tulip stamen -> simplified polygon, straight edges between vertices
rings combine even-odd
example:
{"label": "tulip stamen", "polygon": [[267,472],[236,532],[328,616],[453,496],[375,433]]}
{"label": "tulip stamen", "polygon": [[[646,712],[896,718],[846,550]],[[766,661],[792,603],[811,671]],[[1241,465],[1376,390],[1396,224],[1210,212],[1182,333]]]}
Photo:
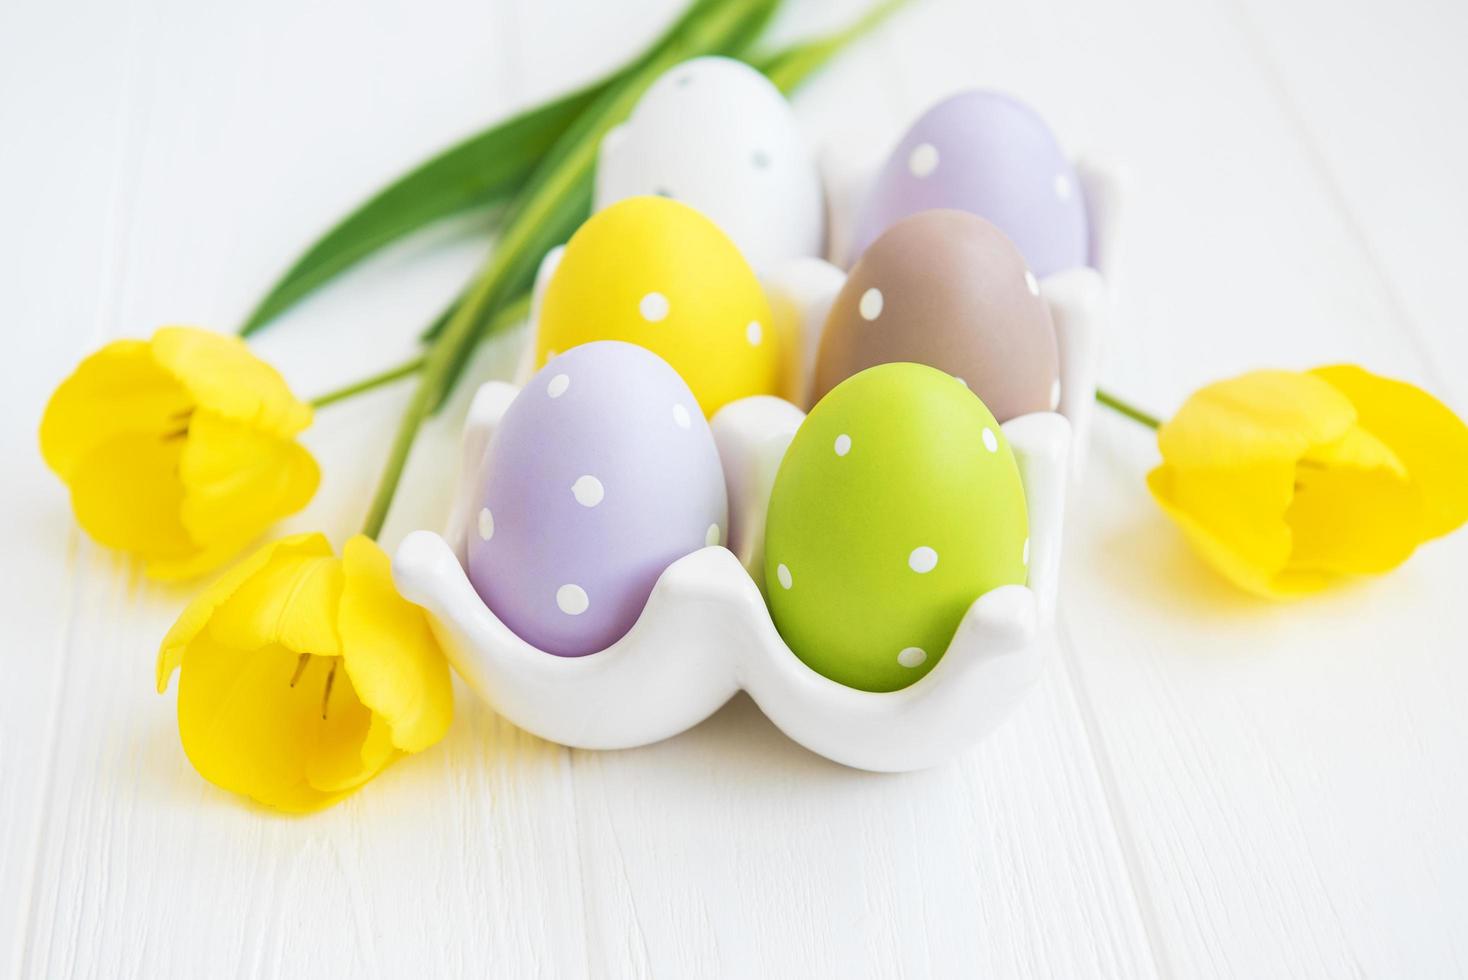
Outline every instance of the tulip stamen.
{"label": "tulip stamen", "polygon": [[163,436],[164,441],[170,441],[174,439],[185,437],[189,431],[191,418],[194,412],[194,408],[190,407],[174,413],[169,416],[169,420],[175,423],[181,423],[181,427],[167,432]]}
{"label": "tulip stamen", "polygon": [[311,653],[300,653],[298,661],[295,670],[289,682],[289,687],[294,688],[302,675],[311,657]]}
{"label": "tulip stamen", "polygon": [[339,659],[334,657],[326,679],[322,700],[322,720],[326,720],[329,699],[331,694],[338,665]]}

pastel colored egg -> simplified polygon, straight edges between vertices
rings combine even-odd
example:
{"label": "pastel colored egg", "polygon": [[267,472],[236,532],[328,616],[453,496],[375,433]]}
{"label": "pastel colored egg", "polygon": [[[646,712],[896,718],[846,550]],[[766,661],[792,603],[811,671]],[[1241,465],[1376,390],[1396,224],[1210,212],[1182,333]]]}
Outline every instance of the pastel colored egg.
{"label": "pastel colored egg", "polygon": [[778,631],[794,653],[813,670],[846,686],[873,692],[900,690],[925,676],[943,656],[965,612],[977,597],[1001,585],[1025,583],[1028,548],[1027,508],[1018,469],[1002,430],[980,400],[949,375],[924,365],[896,363],[871,368],[841,383],[816,405],[797,432],[780,466],[771,496],[766,531],[765,581],[769,606]]}
{"label": "pastel colored egg", "polygon": [[768,302],[757,278],[734,244],[711,220],[687,205],[661,197],[633,197],[615,204],[589,218],[571,238],[543,293],[538,320],[535,363],[540,364],[554,353],[596,340],[619,340],[637,344],[657,353],[686,380],[705,416],[740,396],[775,393],[781,377],[781,362]]}
{"label": "pastel colored egg", "polygon": [[1077,173],[1044,120],[1024,103],[994,91],[969,91],[952,96],[927,111],[912,125],[882,168],[859,217],[851,255],[854,260],[886,229],[905,216],[927,209],[948,208],[969,211],[994,223],[1015,243],[1038,277],[1088,264],[1088,221]]}
{"label": "pastel colored egg", "polygon": [[932,209],[896,222],[861,255],[831,307],[820,341],[813,381],[813,399],[817,399],[847,378],[875,364],[906,360],[931,365],[963,380],[1002,422],[1026,413],[1055,410],[1060,394],[1056,332],[1049,310],[1039,294],[1038,281],[1013,244],[992,224],[968,212]]}
{"label": "pastel colored egg", "polygon": [[470,580],[485,603],[517,635],[539,649],[561,656],[583,656],[608,647],[633,627],[659,575],[678,558],[725,539],[727,527],[725,482],[712,434],[687,385],[662,359],[636,345],[607,341],[579,346],[553,359],[529,380],[506,412],[487,449],[467,549]]}
{"label": "pastel colored egg", "polygon": [[604,138],[598,163],[595,202],[598,209],[634,195],[659,195],[685,202],[708,216],[734,240],[752,266],[765,271],[793,257],[821,255],[824,239],[824,202],[820,176],[786,99],[764,75],[740,61],[719,57],[703,57],[677,65],[658,79],[644,94],[625,123]]}

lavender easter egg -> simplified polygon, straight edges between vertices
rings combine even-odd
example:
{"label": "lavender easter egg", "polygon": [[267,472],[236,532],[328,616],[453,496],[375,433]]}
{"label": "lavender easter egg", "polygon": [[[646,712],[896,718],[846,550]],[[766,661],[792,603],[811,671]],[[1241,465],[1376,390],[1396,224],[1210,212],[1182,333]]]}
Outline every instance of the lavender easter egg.
{"label": "lavender easter egg", "polygon": [[817,353],[812,395],[816,401],[849,377],[878,364],[907,361],[929,365],[962,380],[1002,422],[1026,413],[1055,410],[1060,398],[1057,340],[1049,309],[1041,297],[1037,279],[1009,239],[995,225],[964,211],[930,210],[899,220],[866,250],[851,271],[828,314]]}
{"label": "lavender easter egg", "polygon": [[763,74],[743,62],[721,57],[702,57],[673,66],[642,95],[626,123],[610,132],[601,145],[596,178],[596,210],[639,194],[665,196],[684,202],[711,218],[732,239],[755,270],[764,271],[794,257],[820,255],[824,242],[824,200],[819,173],[784,96]]}
{"label": "lavender easter egg", "polygon": [[609,647],[633,626],[658,578],[672,562],[703,547],[723,543],[727,520],[726,486],[711,431],[689,387],[667,363],[646,349],[617,340],[581,345],[550,360],[525,386],[506,412],[486,451],[467,549],[470,580],[485,603],[516,634],[538,649],[560,656],[583,656]]}
{"label": "lavender easter egg", "polygon": [[969,211],[991,221],[1013,241],[1038,277],[1088,264],[1088,220],[1076,172],[1044,120],[1025,103],[993,91],[968,91],[950,97],[927,111],[908,130],[882,168],[860,214],[850,256],[854,261],[881,233],[899,219],[926,209],[945,208]]}

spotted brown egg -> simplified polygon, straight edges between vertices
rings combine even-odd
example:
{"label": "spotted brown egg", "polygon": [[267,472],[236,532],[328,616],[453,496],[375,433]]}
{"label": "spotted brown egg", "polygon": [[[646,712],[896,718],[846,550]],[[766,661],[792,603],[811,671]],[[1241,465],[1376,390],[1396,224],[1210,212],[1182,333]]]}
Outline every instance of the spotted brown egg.
{"label": "spotted brown egg", "polygon": [[556,357],[529,380],[504,415],[487,448],[467,547],[469,579],[490,609],[520,637],[543,651],[562,656],[587,655],[611,645],[634,625],[658,577],[673,561],[701,548],[724,543],[727,526],[725,481],[712,433],[689,387],[665,361],[642,347],[622,342],[602,341],[578,346]]}
{"label": "spotted brown egg", "polygon": [[933,209],[898,221],[872,244],[854,266],[828,314],[815,363],[811,400],[818,400],[848,377],[874,365],[896,361],[923,363],[945,371],[969,386],[1001,422],[1026,413],[1053,410],[1059,405],[1060,387],[1055,328],[1036,279],[1013,244],[991,223],[967,212]]}
{"label": "spotted brown egg", "polygon": [[980,595],[1002,585],[1025,583],[1029,554],[1027,510],[1018,468],[1002,429],[978,397],[944,372],[920,364],[890,363],[868,369],[839,384],[816,405],[799,428],[780,465],[770,499],[765,538],[765,581],[770,611],[781,636],[796,655],[816,672],[847,686],[868,691],[894,691],[923,678],[943,656],[967,609]]}

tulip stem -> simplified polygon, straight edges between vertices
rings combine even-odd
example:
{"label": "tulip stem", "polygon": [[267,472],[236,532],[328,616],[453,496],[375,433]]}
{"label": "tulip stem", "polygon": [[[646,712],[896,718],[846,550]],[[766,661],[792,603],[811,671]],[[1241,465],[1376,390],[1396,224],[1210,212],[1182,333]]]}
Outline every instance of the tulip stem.
{"label": "tulip stem", "polygon": [[313,398],[310,403],[315,410],[356,396],[386,385],[414,374],[421,370],[426,360],[425,356],[419,355],[390,368]]}
{"label": "tulip stem", "polygon": [[1136,422],[1155,430],[1160,428],[1162,421],[1156,417],[1102,389],[1098,388],[1095,394],[1096,400],[1103,405]]}
{"label": "tulip stem", "polygon": [[[371,391],[422,371],[427,361],[427,354],[420,354],[387,369],[318,396],[309,402],[313,408],[318,409]],[[528,317],[530,306],[530,295],[528,292],[506,305],[490,320],[484,332],[484,338],[500,332]]]}

